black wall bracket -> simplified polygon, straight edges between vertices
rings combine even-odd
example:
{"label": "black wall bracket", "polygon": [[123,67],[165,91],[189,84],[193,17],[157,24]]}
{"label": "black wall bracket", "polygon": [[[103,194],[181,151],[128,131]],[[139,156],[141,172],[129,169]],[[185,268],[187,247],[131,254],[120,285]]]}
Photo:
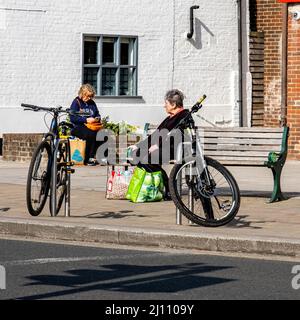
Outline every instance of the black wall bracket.
{"label": "black wall bracket", "polygon": [[190,31],[187,35],[187,38],[190,39],[193,37],[194,33],[194,10],[196,10],[200,8],[198,5],[195,5],[190,8]]}

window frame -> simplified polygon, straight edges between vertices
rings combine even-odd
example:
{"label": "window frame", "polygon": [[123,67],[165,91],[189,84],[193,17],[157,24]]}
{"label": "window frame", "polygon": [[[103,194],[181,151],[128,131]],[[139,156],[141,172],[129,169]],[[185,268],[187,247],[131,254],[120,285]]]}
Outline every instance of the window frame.
{"label": "window frame", "polygon": [[[88,34],[84,33],[82,36],[82,76],[81,83],[84,84],[84,74],[86,69],[91,68],[98,68],[97,81],[96,98],[118,98],[116,99],[125,98],[140,98],[138,95],[138,49],[139,44],[138,40],[138,36],[134,35],[127,35],[105,34]],[[115,95],[102,95],[102,70],[106,68],[116,68],[116,90]],[[120,95],[120,79],[121,69],[127,69],[125,68],[134,70],[135,74],[133,78],[133,95]],[[85,39],[88,37],[93,37],[98,38],[97,64],[85,64]],[[134,39],[133,54],[133,64],[125,65],[121,65],[121,38]],[[115,63],[107,63],[103,64],[103,38],[115,38],[114,51],[115,49],[114,55]]]}

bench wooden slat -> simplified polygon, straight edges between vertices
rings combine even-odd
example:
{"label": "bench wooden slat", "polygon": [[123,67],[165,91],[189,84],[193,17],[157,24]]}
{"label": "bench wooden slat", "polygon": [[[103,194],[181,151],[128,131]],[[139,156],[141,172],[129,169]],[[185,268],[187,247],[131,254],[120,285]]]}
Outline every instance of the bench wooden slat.
{"label": "bench wooden slat", "polygon": [[245,128],[243,127],[239,128],[235,127],[225,128],[202,127],[198,127],[197,129],[198,131],[213,132],[250,132],[272,133],[283,133],[283,128],[271,128],[257,127]]}
{"label": "bench wooden slat", "polygon": [[[248,163],[260,164],[263,165],[267,160],[267,158],[265,157],[250,157],[232,156],[213,156],[214,159],[217,160],[223,164],[224,162],[229,163],[234,162],[238,162],[242,164],[247,162]],[[208,154],[206,154],[206,156],[211,156]]]}
{"label": "bench wooden slat", "polygon": [[[246,139],[250,138],[255,139],[282,139],[282,134],[280,133],[258,133],[252,132],[254,133],[248,132],[238,132],[240,133],[234,132],[221,132],[222,136],[222,138],[232,138],[241,139],[246,138]],[[214,137],[219,138],[220,136],[220,132],[205,132],[205,130],[203,134],[199,134],[205,137]]]}
{"label": "bench wooden slat", "polygon": [[[283,128],[275,128],[255,127],[232,127],[226,128],[206,127],[197,127],[197,131],[200,132],[210,133],[211,132],[225,132],[248,133],[277,133],[282,135],[283,131]],[[148,134],[152,133],[157,129],[158,125],[150,125],[148,130]]]}
{"label": "bench wooden slat", "polygon": [[223,164],[223,165],[228,166],[257,166],[264,167],[264,161],[256,161],[252,160],[250,161],[244,160],[238,161],[240,160],[225,160],[215,159],[217,160]]}
{"label": "bench wooden slat", "polygon": [[206,155],[215,156],[242,157],[264,157],[264,158],[266,161],[269,154],[269,152],[263,151],[264,152],[252,151],[235,151],[225,150],[212,151],[210,150],[205,152]]}
{"label": "bench wooden slat", "polygon": [[276,146],[281,145],[281,139],[242,139],[214,138],[201,138],[200,136],[200,140],[205,144],[219,144],[246,145],[270,145],[270,146],[274,145]]}
{"label": "bench wooden slat", "polygon": [[273,151],[275,152],[279,152],[281,151],[281,147],[280,145],[276,146],[272,146],[254,145],[234,145],[228,144],[224,145],[220,144],[204,144],[204,150],[209,152],[210,150],[215,151],[222,150],[227,151],[225,150],[232,151],[265,151],[269,152]]}

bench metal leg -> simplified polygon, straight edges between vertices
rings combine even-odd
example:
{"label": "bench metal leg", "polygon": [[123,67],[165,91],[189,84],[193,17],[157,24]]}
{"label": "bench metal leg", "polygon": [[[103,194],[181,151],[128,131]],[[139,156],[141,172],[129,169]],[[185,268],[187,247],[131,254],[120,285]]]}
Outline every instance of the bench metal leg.
{"label": "bench metal leg", "polygon": [[281,176],[283,168],[281,165],[271,168],[272,170],[274,181],[274,188],[273,193],[271,198],[270,203],[274,203],[274,202],[287,200],[284,196],[281,189]]}

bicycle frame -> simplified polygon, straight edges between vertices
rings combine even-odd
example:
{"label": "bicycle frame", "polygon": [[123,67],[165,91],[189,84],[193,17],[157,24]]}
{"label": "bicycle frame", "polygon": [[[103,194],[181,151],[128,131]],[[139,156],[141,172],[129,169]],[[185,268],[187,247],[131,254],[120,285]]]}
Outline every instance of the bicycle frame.
{"label": "bicycle frame", "polygon": [[[204,152],[202,147],[200,138],[197,137],[196,127],[194,119],[192,118],[192,114],[198,112],[202,107],[202,102],[207,98],[204,96],[192,109],[189,115],[186,119],[183,120],[181,124],[178,125],[178,127],[184,135],[184,130],[186,130],[188,137],[189,142],[184,142],[179,145],[177,150],[176,161],[178,163],[186,162],[188,160],[195,160],[196,167],[192,169],[196,170],[196,172],[192,172],[192,176],[200,177],[204,173],[205,175],[206,185],[210,187],[212,185],[209,173],[207,169],[207,164],[205,159]],[[187,151],[187,158],[185,154],[186,149]],[[202,181],[199,182],[202,184]]]}
{"label": "bicycle frame", "polygon": [[[47,172],[51,174],[50,186],[51,194],[50,204],[51,216],[53,217],[57,215],[57,196],[56,192],[57,186],[58,167],[57,162],[59,154],[58,154],[60,143],[62,140],[59,134],[59,128],[60,124],[63,126],[68,124],[61,122],[59,124],[59,114],[77,114],[83,116],[88,116],[90,115],[85,113],[79,112],[74,112],[70,109],[64,110],[61,106],[54,108],[49,108],[43,107],[27,104],[22,103],[21,105],[24,109],[24,111],[35,111],[33,112],[43,111],[52,114],[52,119],[49,132],[43,135],[43,141],[48,141],[50,148],[50,156],[48,164]],[[68,139],[67,140],[67,146],[68,150],[65,151],[67,155],[62,165],[66,175],[66,180],[65,184],[66,188],[65,201],[65,215],[66,217],[70,216],[70,188],[71,174],[76,171],[70,168],[74,165],[72,164],[70,157],[70,151]],[[38,163],[41,159],[37,159]]]}
{"label": "bicycle frame", "polygon": [[[51,153],[51,160],[49,166],[50,164],[51,172],[51,181],[50,185],[51,190],[55,190],[56,189],[57,165],[56,161],[60,139],[58,135],[58,112],[54,112],[53,119],[52,119],[49,132],[44,135],[43,139],[46,140],[48,139],[50,143]],[[56,192],[51,192],[51,199],[50,197],[51,205],[51,217],[55,217],[56,213],[56,209],[57,199]]]}
{"label": "bicycle frame", "polygon": [[[197,136],[196,129],[194,121],[190,121],[189,124],[188,128],[186,130],[188,137],[189,142],[183,142],[179,145],[177,149],[176,162],[179,163],[185,162],[188,160],[194,159],[196,164],[196,168],[194,168],[198,171],[197,175],[199,176],[204,172],[202,171],[206,171],[207,165],[205,160],[204,153],[202,148],[200,139]],[[208,178],[208,173],[207,176]]]}

